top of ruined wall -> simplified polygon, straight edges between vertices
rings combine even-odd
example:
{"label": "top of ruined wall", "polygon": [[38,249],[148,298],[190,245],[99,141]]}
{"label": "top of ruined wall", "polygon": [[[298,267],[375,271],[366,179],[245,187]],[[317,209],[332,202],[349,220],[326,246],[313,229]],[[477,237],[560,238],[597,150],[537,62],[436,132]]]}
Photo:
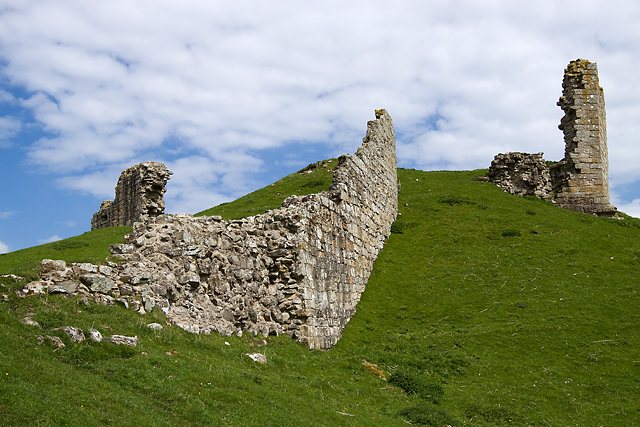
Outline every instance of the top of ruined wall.
{"label": "top of ruined wall", "polygon": [[115,191],[115,197],[113,201],[103,201],[99,211],[92,216],[91,229],[127,225],[163,214],[165,207],[163,196],[166,190],[165,185],[172,174],[164,164],[155,162],[144,162],[123,171],[119,178]]}

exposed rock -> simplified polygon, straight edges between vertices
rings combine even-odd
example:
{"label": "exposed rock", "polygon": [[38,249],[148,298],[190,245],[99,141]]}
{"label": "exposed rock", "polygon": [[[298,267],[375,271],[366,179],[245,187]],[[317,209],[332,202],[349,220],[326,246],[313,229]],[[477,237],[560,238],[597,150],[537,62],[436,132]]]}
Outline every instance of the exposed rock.
{"label": "exposed rock", "polygon": [[64,327],[53,329],[55,331],[61,330],[68,336],[73,343],[80,343],[86,340],[83,331],[79,328],[71,326],[64,326]]}
{"label": "exposed rock", "polygon": [[163,326],[158,323],[151,323],[146,326],[149,328],[158,331],[163,329]]}
{"label": "exposed rock", "polygon": [[32,295],[39,294],[44,294],[47,288],[46,286],[39,281],[33,281],[15,290],[16,295],[21,298],[25,298]]}
{"label": "exposed rock", "polygon": [[24,317],[21,321],[22,323],[26,325],[38,327],[40,326],[38,322],[34,321],[31,317]]}
{"label": "exposed rock", "polygon": [[165,206],[163,198],[166,183],[172,174],[163,164],[154,162],[144,162],[122,172],[115,190],[115,197],[113,202],[108,200],[102,202],[100,209],[93,217],[91,223],[91,229],[128,225],[151,218],[155,217],[164,213]]}
{"label": "exposed rock", "polygon": [[65,345],[59,337],[53,336],[47,336],[52,346],[56,347],[56,349],[63,348],[67,347]]}
{"label": "exposed rock", "polygon": [[13,274],[3,274],[5,275],[0,275],[0,278],[11,278],[17,282],[20,282],[25,280],[25,278],[20,276],[17,276]]}
{"label": "exposed rock", "polygon": [[101,342],[103,338],[101,334],[98,330],[92,328],[90,329],[89,330],[90,336],[93,342]]}
{"label": "exposed rock", "polygon": [[267,359],[266,356],[260,353],[253,353],[249,354],[245,354],[254,361],[262,364],[266,364],[267,363]]}
{"label": "exposed rock", "polygon": [[126,345],[134,347],[137,346],[138,338],[137,336],[133,337],[129,337],[120,335],[113,335],[110,337],[103,337],[103,341],[109,342],[116,345]]}

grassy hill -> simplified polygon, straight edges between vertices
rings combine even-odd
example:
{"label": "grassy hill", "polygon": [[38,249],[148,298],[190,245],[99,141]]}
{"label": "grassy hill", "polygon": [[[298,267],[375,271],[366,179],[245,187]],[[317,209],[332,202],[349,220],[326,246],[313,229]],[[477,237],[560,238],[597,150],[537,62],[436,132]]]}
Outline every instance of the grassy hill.
{"label": "grassy hill", "polygon": [[[536,199],[510,196],[491,184],[471,180],[487,171],[432,172],[398,169],[400,214],[378,259],[358,309],[338,344],[328,352],[312,352],[285,337],[268,337],[266,347],[254,336],[232,337],[193,335],[165,323],[158,311],[144,315],[119,307],[107,307],[54,295],[19,299],[12,291],[21,284],[8,278],[0,279],[0,292],[9,298],[0,304],[0,425],[120,425],[343,426],[461,425],[480,426],[627,426],[640,425],[640,320],[639,310],[640,220],[603,219],[567,211]],[[87,233],[71,239],[0,256],[0,274],[30,275],[41,257],[87,260],[104,256],[107,244],[119,242],[127,228]],[[204,212],[232,218],[276,207],[286,195],[317,192],[329,186],[331,163],[321,163],[308,173],[297,173],[236,201]],[[38,335],[65,335],[52,329],[67,325],[98,329],[104,334],[139,335],[138,348],[89,343],[78,344],[57,350],[36,340]],[[244,354],[259,351],[268,357],[267,365],[256,364]],[[28,315],[40,323],[40,327],[23,325],[19,320]],[[145,328],[152,321],[166,324],[160,333]]]}

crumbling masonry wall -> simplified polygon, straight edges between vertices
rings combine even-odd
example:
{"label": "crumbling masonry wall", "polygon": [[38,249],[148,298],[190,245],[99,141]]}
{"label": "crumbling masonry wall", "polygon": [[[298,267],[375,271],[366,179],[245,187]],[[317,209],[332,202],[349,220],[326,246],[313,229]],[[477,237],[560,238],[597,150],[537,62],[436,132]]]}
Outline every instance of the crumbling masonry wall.
{"label": "crumbling masonry wall", "polygon": [[564,133],[565,147],[565,158],[551,169],[552,180],[556,189],[554,200],[561,207],[572,210],[604,216],[613,216],[617,209],[610,204],[608,173],[608,154],[606,130],[606,116],[603,90],[599,84],[597,65],[581,58],[570,63],[565,71],[563,83],[563,93],[557,104],[566,112],[559,127]]}
{"label": "crumbling masonry wall", "polygon": [[563,94],[557,104],[565,113],[558,128],[564,132],[565,150],[564,159],[548,167],[541,154],[509,153],[496,155],[489,170],[488,179],[509,193],[521,195],[534,195],[544,200],[551,200],[562,208],[608,217],[615,216],[616,208],[610,204],[608,173],[608,155],[606,131],[606,116],[603,89],[599,86],[599,82],[596,64],[583,59],[570,62],[565,71],[563,83]]}
{"label": "crumbling masonry wall", "polygon": [[119,178],[115,191],[115,197],[113,201],[107,200],[102,202],[99,211],[93,215],[91,222],[91,229],[128,225],[163,214],[165,207],[163,196],[165,192],[165,186],[172,173],[163,164],[155,162],[145,162],[124,170]]}
{"label": "crumbling masonry wall", "polygon": [[61,261],[43,261],[41,283],[51,292],[84,293],[106,303],[121,303],[140,311],[148,311],[158,307],[176,324],[187,330],[198,333],[240,334],[244,331],[262,335],[286,334],[304,343],[311,349],[328,349],[338,341],[345,326],[354,314],[378,254],[389,235],[391,226],[397,215],[397,166],[394,131],[391,118],[385,110],[376,110],[376,120],[368,122],[366,137],[355,154],[341,156],[335,169],[330,190],[312,195],[286,198],[281,208],[240,220],[224,220],[219,217],[193,217],[189,215],[163,215],[133,224],[133,233],[127,236],[125,244],[111,245],[112,253],[128,261],[122,264],[110,263],[107,267],[76,263],[68,266]]}

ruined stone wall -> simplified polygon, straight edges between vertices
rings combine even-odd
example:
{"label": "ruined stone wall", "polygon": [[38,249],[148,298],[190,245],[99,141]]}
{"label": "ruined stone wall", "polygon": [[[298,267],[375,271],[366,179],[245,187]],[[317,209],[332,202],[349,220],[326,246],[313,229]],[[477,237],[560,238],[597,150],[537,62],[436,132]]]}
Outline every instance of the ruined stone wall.
{"label": "ruined stone wall", "polygon": [[522,196],[535,196],[544,200],[549,200],[552,187],[549,169],[543,157],[543,153],[532,154],[516,152],[504,153],[495,156],[488,173],[489,181],[494,183],[511,194]]}
{"label": "ruined stone wall", "polygon": [[548,168],[541,154],[509,153],[496,155],[489,170],[488,179],[509,193],[520,195],[534,195],[544,200],[551,200],[563,208],[603,216],[615,216],[616,208],[610,204],[608,176],[608,154],[606,132],[606,118],[603,89],[598,84],[597,64],[581,59],[570,62],[565,71],[563,83],[563,94],[557,104],[566,112],[559,127],[564,132],[565,148],[565,158]]}
{"label": "ruined stone wall", "polygon": [[559,188],[553,199],[560,207],[603,216],[613,216],[617,210],[610,203],[608,176],[608,154],[606,130],[606,116],[603,90],[599,84],[597,65],[581,58],[570,63],[565,71],[563,83],[563,94],[557,104],[566,112],[559,127],[564,132],[565,148],[565,158],[551,170]]}
{"label": "ruined stone wall", "polygon": [[110,303],[120,302],[141,311],[148,311],[157,306],[175,323],[187,330],[199,333],[217,332],[228,335],[245,331],[267,335],[284,333],[304,343],[311,349],[328,349],[337,342],[343,329],[354,313],[378,254],[382,248],[397,214],[397,165],[392,121],[386,110],[376,110],[376,121],[370,121],[364,141],[355,154],[341,156],[329,191],[301,197],[291,196],[284,201],[281,208],[240,220],[223,220],[219,217],[193,217],[189,215],[161,215],[133,225],[133,233],[126,237],[126,244],[112,245],[111,252],[126,259],[126,263],[99,267],[88,264],[43,263],[42,282],[50,291],[89,294],[102,301]]}
{"label": "ruined stone wall", "polygon": [[103,201],[99,211],[93,215],[91,222],[91,229],[128,225],[132,225],[134,222],[143,221],[150,217],[154,217],[164,213],[165,206],[163,198],[166,184],[172,173],[163,164],[154,162],[145,162],[129,168],[120,175],[115,191],[114,201]]}

